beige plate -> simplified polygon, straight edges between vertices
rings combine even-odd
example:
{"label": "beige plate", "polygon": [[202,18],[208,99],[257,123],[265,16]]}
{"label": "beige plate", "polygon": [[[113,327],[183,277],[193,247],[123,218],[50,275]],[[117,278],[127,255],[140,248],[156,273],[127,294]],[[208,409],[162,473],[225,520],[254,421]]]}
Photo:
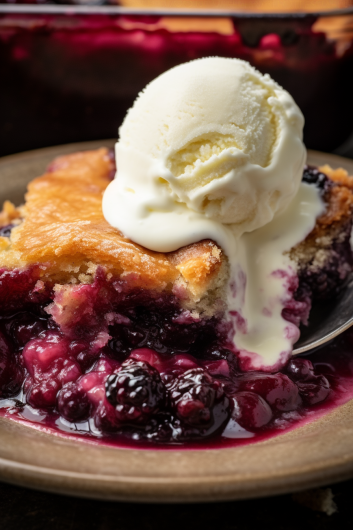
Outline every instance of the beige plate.
{"label": "beige plate", "polygon": [[[187,451],[166,451],[119,449],[70,440],[58,436],[42,433],[29,427],[4,419],[0,419],[0,480],[40,489],[69,494],[116,500],[171,502],[207,501],[246,498],[291,492],[353,477],[353,400],[319,420],[286,434],[275,437],[267,441],[232,449]],[[49,148],[0,159],[1,200],[8,198],[18,203],[22,200],[26,183],[37,175],[41,174],[52,158],[60,154],[107,145],[112,146],[113,140]],[[329,163],[334,167],[343,166],[353,174],[353,161],[312,151],[309,155],[309,161],[317,165]]]}

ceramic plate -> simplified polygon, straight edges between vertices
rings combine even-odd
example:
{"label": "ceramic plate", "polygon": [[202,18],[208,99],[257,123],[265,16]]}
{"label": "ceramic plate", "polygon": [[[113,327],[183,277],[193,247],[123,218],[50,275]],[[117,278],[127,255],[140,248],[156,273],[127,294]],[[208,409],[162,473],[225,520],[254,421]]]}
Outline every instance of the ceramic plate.
{"label": "ceramic plate", "polygon": [[[317,421],[266,441],[233,448],[214,450],[143,450],[121,449],[77,441],[52,434],[47,434],[6,419],[0,419],[0,479],[16,484],[60,493],[104,499],[155,502],[190,502],[250,498],[289,492],[313,487],[353,477],[353,399]],[[0,202],[7,198],[18,204],[22,201],[27,182],[44,172],[46,165],[57,155],[81,150],[113,145],[113,140],[54,147],[6,157],[0,160]],[[353,174],[353,161],[316,152],[309,152],[309,161],[317,165],[329,163],[334,167],[343,166]]]}

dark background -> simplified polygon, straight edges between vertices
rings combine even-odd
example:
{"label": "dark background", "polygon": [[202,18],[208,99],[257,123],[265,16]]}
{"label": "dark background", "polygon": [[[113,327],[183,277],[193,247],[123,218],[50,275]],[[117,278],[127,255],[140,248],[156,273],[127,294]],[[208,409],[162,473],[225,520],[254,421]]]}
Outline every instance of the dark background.
{"label": "dark background", "polygon": [[353,480],[331,486],[338,511],[330,516],[319,510],[321,497],[325,497],[327,487],[306,493],[251,500],[219,503],[170,505],[140,504],[95,501],[62,496],[35,491],[0,483],[0,526],[1,530],[117,530],[249,530],[257,529],[286,530],[344,530],[352,529],[352,510]]}
{"label": "dark background", "polygon": [[198,58],[211,56],[236,57],[246,60],[262,72],[267,72],[292,95],[305,116],[304,141],[308,148],[328,152],[338,151],[342,155],[353,155],[353,15],[331,17],[327,20],[310,14],[303,16],[287,15],[283,18],[259,18],[233,17],[227,19],[232,31],[225,34],[218,32],[217,19],[210,19],[215,29],[206,31],[171,31],[172,18],[155,16],[127,17],[99,15],[75,15],[64,12],[56,15],[42,14],[0,15],[0,156],[61,144],[118,137],[118,127],[139,91],[154,78],[175,65]]}

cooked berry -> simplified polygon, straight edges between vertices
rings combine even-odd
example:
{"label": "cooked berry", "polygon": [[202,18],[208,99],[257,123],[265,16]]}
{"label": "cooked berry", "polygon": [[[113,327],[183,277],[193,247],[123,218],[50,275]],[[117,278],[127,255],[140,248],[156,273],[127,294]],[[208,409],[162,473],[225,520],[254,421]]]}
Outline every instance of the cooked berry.
{"label": "cooked berry", "polygon": [[166,322],[160,330],[157,326],[158,340],[172,350],[176,350],[176,349],[180,352],[189,352],[198,337],[198,333],[200,332],[199,326],[194,324],[184,325],[180,325],[176,323],[172,322]]}
{"label": "cooked berry", "polygon": [[150,348],[160,353],[189,353],[198,358],[223,358],[228,354],[223,352],[222,348],[218,348],[214,345],[217,337],[215,318],[205,322],[195,322],[191,317],[186,323],[168,300],[161,299],[153,312],[142,307],[137,307],[133,314],[129,314],[129,324],[115,324],[110,330],[111,339],[108,345],[119,360],[125,360],[133,348]]}
{"label": "cooked berry", "polygon": [[113,433],[117,431],[121,426],[121,422],[118,418],[116,412],[115,407],[110,404],[106,399],[97,408],[94,414],[94,422],[96,427],[101,431],[105,433]]}
{"label": "cooked berry", "polygon": [[[149,348],[138,348],[131,352],[130,358],[136,361],[146,363],[154,368],[158,370],[158,366],[161,366],[162,362],[161,356],[155,351]],[[180,356],[173,356],[172,359],[176,359]]]}
{"label": "cooked berry", "polygon": [[298,388],[293,381],[291,381],[287,375],[280,373],[275,374],[252,374],[246,381],[246,379],[241,383],[239,389],[252,392],[261,396],[275,409],[281,411],[291,411],[296,409],[300,401]]}
{"label": "cooked berry", "polygon": [[42,373],[46,372],[51,369],[55,361],[63,361],[68,358],[69,352],[69,341],[60,333],[52,331],[47,331],[42,333],[36,338],[27,343],[23,351],[23,356],[26,367],[30,374],[32,375],[39,372]]}
{"label": "cooked berry", "polygon": [[239,392],[233,396],[234,406],[232,416],[243,428],[251,430],[260,428],[267,424],[271,421],[273,415],[270,407],[266,401],[260,396],[251,392]]}
{"label": "cooked berry", "polygon": [[131,350],[131,348],[129,344],[124,339],[118,338],[113,338],[113,339],[109,341],[109,348],[115,353],[114,358],[116,358],[120,360],[124,360],[128,357]]}
{"label": "cooked berry", "polygon": [[47,379],[40,382],[34,383],[30,388],[27,394],[27,400],[28,404],[35,408],[43,409],[50,408],[54,407],[56,403],[56,397],[61,385],[54,379]]}
{"label": "cooked berry", "polygon": [[106,382],[106,396],[108,400],[115,408],[118,419],[124,423],[143,423],[147,421],[151,415],[157,412],[165,404],[166,390],[158,371],[146,362],[141,362],[131,359],[127,359],[122,365],[118,372],[109,376]]}
{"label": "cooked berry", "polygon": [[298,381],[297,384],[300,394],[305,404],[309,405],[313,405],[321,402],[325,400],[328,396],[330,392],[330,385],[326,377],[322,375],[318,375],[313,377],[308,380],[304,381]]}
{"label": "cooked berry", "polygon": [[234,368],[237,366],[237,359],[233,352],[220,346],[216,344],[214,344],[205,348],[200,356],[202,359],[211,361],[226,360],[231,363]]}
{"label": "cooked berry", "polygon": [[12,349],[12,347],[9,341],[4,334],[0,332],[0,398],[7,398],[16,395],[20,390],[24,377],[22,368]]}
{"label": "cooked berry", "polygon": [[23,351],[23,359],[32,381],[31,385],[26,384],[27,397],[27,401],[31,406],[41,408],[50,408],[55,406],[58,391],[68,382],[77,380],[82,373],[79,365],[70,355],[69,341],[58,332],[48,331],[44,331],[36,338],[27,343]]}
{"label": "cooked berry", "polygon": [[150,423],[151,424],[146,425],[145,433],[141,433],[143,437],[155,442],[159,444],[168,443],[175,441],[179,441],[178,433],[175,427],[173,420],[170,416],[165,415],[157,419],[153,418]]}
{"label": "cooked berry", "polygon": [[310,360],[301,358],[292,358],[288,363],[285,370],[289,377],[295,381],[305,380],[314,376],[314,370],[312,362]]}
{"label": "cooked berry", "polygon": [[[215,423],[221,424],[226,420],[230,413],[229,401],[224,392],[222,384],[217,380],[213,379],[210,374],[201,368],[193,368],[176,377],[168,387],[172,409],[180,420],[186,424],[193,427],[202,428],[210,427]],[[222,405],[218,411],[222,415],[216,418],[214,413],[217,405]]]}
{"label": "cooked berry", "polygon": [[73,382],[66,383],[57,395],[57,405],[59,413],[67,420],[73,422],[78,422],[83,421],[89,418],[91,409],[91,405],[86,393],[81,389],[79,388],[77,384]]}
{"label": "cooked berry", "polygon": [[11,335],[19,347],[19,348],[23,348],[30,340],[38,336],[42,332],[46,329],[46,321],[37,317],[36,315],[29,313],[22,313],[17,316],[11,321],[10,330]]}

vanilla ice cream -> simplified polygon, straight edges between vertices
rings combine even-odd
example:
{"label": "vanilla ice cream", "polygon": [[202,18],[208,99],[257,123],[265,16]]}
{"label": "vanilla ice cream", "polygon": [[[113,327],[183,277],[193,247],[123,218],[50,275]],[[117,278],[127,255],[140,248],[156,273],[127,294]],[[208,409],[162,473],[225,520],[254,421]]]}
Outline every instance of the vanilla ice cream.
{"label": "vanilla ice cream", "polygon": [[[156,187],[166,187],[173,200],[185,204],[191,209],[217,221],[239,225],[241,231],[250,231],[270,221],[277,212],[283,211],[298,190],[306,152],[301,140],[303,124],[302,114],[289,94],[280,87],[267,75],[262,75],[245,61],[213,57],[195,61],[173,68],[152,81],[139,96],[127,115],[120,131],[120,138],[117,148],[118,163],[124,149],[144,155],[150,160],[145,166],[145,179],[153,179]],[[135,187],[130,175],[130,187]]]}
{"label": "vanilla ice cream", "polygon": [[103,201],[103,212],[108,222],[134,241],[152,250],[168,252],[206,238],[215,240],[227,255],[230,265],[230,275],[227,298],[229,319],[233,321],[235,347],[241,354],[250,357],[252,367],[274,366],[280,357],[287,356],[299,334],[281,315],[287,291],[285,278],[273,273],[279,270],[291,274],[295,272],[285,251],[305,238],[315,224],[316,217],[323,209],[317,191],[301,182],[306,153],[302,140],[303,116],[291,96],[267,75],[263,75],[244,61],[214,57],[193,61],[173,68],[152,81],[139,95],[120,129],[120,137],[116,146],[117,176],[106,190]]}

